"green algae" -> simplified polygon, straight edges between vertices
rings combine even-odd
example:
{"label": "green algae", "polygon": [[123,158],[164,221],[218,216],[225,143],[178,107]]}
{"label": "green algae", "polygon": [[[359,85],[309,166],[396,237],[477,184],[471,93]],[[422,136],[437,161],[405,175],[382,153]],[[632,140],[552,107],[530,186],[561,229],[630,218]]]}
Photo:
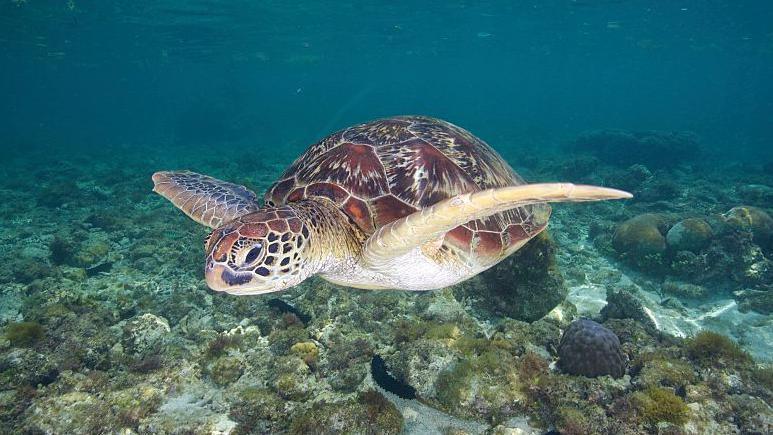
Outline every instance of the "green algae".
{"label": "green algae", "polygon": [[642,392],[634,393],[632,400],[642,419],[651,424],[656,424],[659,422],[666,422],[678,425],[684,424],[688,419],[690,413],[689,409],[682,399],[676,395],[669,389],[658,387],[651,387]]}
{"label": "green algae", "polygon": [[725,364],[734,365],[748,365],[751,361],[751,357],[739,345],[723,335],[710,331],[702,331],[687,342],[687,352],[692,359],[703,365],[721,365]]}
{"label": "green algae", "polygon": [[560,407],[556,413],[556,427],[562,435],[582,435],[594,433],[598,433],[594,428],[593,423],[587,409],[580,409],[572,407]]}
{"label": "green algae", "polygon": [[234,428],[234,434],[248,434],[280,431],[286,429],[288,424],[287,417],[284,411],[285,407],[284,401],[273,392],[267,389],[255,387],[248,387],[239,391],[235,400],[230,404],[229,417],[239,424]]}
{"label": "green algae", "polygon": [[773,391],[773,366],[765,366],[763,367],[757,367],[753,368],[749,374],[752,381],[758,384],[769,391]]}
{"label": "green algae", "polygon": [[289,432],[295,434],[317,433],[327,428],[336,427],[337,431],[342,433],[395,434],[401,433],[404,424],[402,416],[395,406],[377,391],[369,390],[358,395],[356,399],[349,400],[342,403],[318,403],[292,420]]}
{"label": "green algae", "polygon": [[439,374],[436,381],[435,386],[437,393],[436,397],[442,407],[453,412],[459,412],[462,407],[461,403],[469,392],[470,382],[474,374],[475,369],[472,363],[468,361],[460,361],[451,368],[444,371]]}
{"label": "green algae", "polygon": [[290,349],[291,353],[298,355],[310,368],[315,368],[317,365],[319,354],[319,350],[314,342],[307,341],[305,342],[299,342],[292,345]]}
{"label": "green algae", "polygon": [[11,323],[6,326],[5,336],[10,342],[12,346],[25,347],[33,345],[44,336],[44,330],[42,325],[36,322],[28,321],[27,322]]}
{"label": "green algae", "polygon": [[563,301],[569,293],[556,261],[556,244],[547,231],[543,231],[522,248],[479,276],[485,285],[481,288],[476,288],[474,295],[469,295],[464,286],[454,287],[454,294],[459,300],[471,299],[473,306],[490,315],[501,316],[528,322],[536,321],[544,316]]}

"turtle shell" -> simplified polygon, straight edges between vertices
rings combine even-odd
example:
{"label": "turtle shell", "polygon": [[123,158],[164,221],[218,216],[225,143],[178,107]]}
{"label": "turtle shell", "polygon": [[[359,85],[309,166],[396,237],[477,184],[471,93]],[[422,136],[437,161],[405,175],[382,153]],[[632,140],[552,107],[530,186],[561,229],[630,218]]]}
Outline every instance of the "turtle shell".
{"label": "turtle shell", "polygon": [[[365,234],[371,234],[380,227],[447,198],[460,194],[491,188],[525,184],[524,180],[488,145],[465,130],[447,122],[429,117],[405,116],[377,120],[338,131],[310,146],[282,175],[266,194],[265,200],[268,205],[276,206],[313,197],[329,197]],[[537,213],[544,218],[537,222],[534,218],[535,207],[549,207],[543,203],[518,208],[466,223],[447,233],[443,244],[474,255],[495,257],[511,253],[510,248],[540,232],[546,224],[547,213]]]}

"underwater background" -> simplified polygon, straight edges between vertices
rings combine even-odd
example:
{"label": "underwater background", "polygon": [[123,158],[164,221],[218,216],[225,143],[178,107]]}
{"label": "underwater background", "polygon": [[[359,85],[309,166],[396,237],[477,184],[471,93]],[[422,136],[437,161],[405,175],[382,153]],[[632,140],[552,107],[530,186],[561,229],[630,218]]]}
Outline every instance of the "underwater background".
{"label": "underwater background", "polygon": [[[773,346],[773,6],[769,1],[638,1],[612,0],[357,2],[0,0],[0,260],[0,433],[443,433],[574,434],[597,433],[773,433]],[[492,270],[451,288],[425,293],[353,290],[314,279],[282,293],[240,298],[210,291],[203,282],[203,241],[208,232],[151,191],[153,171],[187,169],[242,184],[261,194],[308,145],[348,125],[400,114],[434,115],[467,129],[491,145],[528,181],[564,181],[611,186],[633,192],[633,201],[555,206],[548,231]]]}

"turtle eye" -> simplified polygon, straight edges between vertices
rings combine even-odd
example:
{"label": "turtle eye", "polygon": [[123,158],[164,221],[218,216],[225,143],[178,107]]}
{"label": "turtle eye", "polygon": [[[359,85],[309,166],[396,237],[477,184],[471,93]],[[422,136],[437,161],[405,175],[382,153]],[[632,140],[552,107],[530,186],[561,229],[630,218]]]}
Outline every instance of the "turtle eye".
{"label": "turtle eye", "polygon": [[256,261],[260,256],[262,252],[263,248],[262,244],[257,243],[248,251],[246,255],[244,260],[244,264],[250,264]]}

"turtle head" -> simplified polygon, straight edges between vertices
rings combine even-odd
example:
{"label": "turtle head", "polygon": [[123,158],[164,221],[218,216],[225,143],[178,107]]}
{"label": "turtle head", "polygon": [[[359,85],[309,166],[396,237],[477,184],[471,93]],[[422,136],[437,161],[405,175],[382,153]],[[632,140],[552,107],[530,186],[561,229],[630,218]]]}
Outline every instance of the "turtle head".
{"label": "turtle head", "polygon": [[283,290],[298,284],[315,272],[306,259],[304,252],[308,245],[310,233],[307,227],[289,206],[275,208],[269,207],[244,215],[213,230],[205,241],[206,257],[205,276],[208,286],[214,290],[239,295],[253,295]]}

